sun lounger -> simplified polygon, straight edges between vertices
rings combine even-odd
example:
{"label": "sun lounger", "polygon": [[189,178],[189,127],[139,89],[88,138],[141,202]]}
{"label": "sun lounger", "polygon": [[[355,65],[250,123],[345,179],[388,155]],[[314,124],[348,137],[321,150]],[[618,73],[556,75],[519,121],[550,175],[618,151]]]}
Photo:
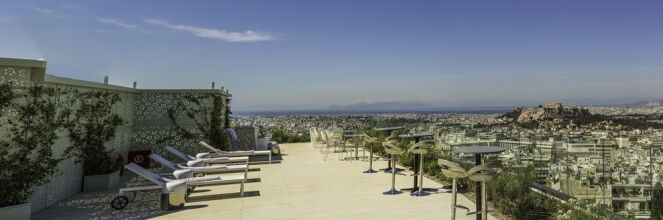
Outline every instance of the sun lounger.
{"label": "sun lounger", "polygon": [[196,155],[196,157],[189,155],[169,146],[164,149],[179,158],[188,162],[189,161],[201,160],[206,164],[212,164],[235,163],[242,163],[240,164],[248,163],[249,158],[245,156],[231,157],[228,156],[212,157],[210,153],[200,153]]}
{"label": "sun lounger", "polygon": [[252,156],[267,155],[268,157],[268,162],[271,163],[272,161],[272,157],[271,159],[272,154],[270,150],[258,151],[251,150],[249,151],[224,151],[211,146],[203,141],[200,141],[199,144],[204,147],[210,150],[214,155],[231,157],[234,156]]}
{"label": "sun lounger", "polygon": [[204,161],[200,160],[194,160],[187,162],[187,166],[181,165],[170,161],[156,154],[152,154],[148,157],[155,161],[161,165],[161,166],[174,171],[178,170],[189,169],[196,173],[213,173],[224,172],[243,171],[244,173],[248,172],[248,164],[238,165],[220,165],[204,166]]}
{"label": "sun lounger", "polygon": [[161,202],[161,207],[164,211],[183,207],[185,201],[187,196],[187,189],[191,187],[217,185],[221,184],[240,183],[240,196],[244,196],[244,184],[246,181],[246,175],[221,176],[209,177],[191,177],[194,171],[187,169],[174,171],[173,174],[177,179],[171,179],[165,178],[131,162],[124,167],[128,169],[144,178],[155,185],[120,188],[118,196],[111,201],[111,206],[117,210],[122,209],[127,206],[131,200],[125,195],[129,192],[134,192],[135,199],[135,192],[160,189],[162,191]]}
{"label": "sun lounger", "polygon": [[[187,184],[187,187],[196,186],[200,186],[215,185],[229,183],[241,183],[242,187],[241,193],[243,193],[243,185],[247,176],[241,174],[225,176],[203,177],[193,177],[193,170],[187,169],[183,170],[177,170],[172,173],[176,178],[176,180],[185,180]],[[155,183],[160,182],[166,183],[174,180],[163,177],[135,164],[131,163],[124,167],[135,173],[140,175],[150,181]]]}

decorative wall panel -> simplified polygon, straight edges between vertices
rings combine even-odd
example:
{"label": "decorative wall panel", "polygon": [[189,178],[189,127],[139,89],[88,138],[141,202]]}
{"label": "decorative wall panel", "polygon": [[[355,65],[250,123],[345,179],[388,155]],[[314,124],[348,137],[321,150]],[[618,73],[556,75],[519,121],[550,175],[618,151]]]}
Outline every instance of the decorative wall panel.
{"label": "decorative wall panel", "polygon": [[[168,109],[173,108],[177,102],[182,101],[186,95],[195,95],[196,91],[167,92],[155,91],[143,91],[136,98],[134,109],[135,120],[133,130],[132,141],[134,149],[149,149],[167,158],[175,159],[168,153],[163,152],[164,146],[171,146],[190,154],[194,155],[204,150],[196,144],[200,139],[185,139],[177,135],[176,128],[168,117]],[[196,127],[192,121],[181,119],[177,122],[190,132],[195,133]],[[188,107],[195,110],[198,105],[192,103],[184,103]],[[202,103],[210,108],[212,103],[207,99],[203,99]]]}
{"label": "decorative wall panel", "polygon": [[[30,80],[31,74],[30,68],[26,67],[0,65],[0,84],[5,84],[5,83],[13,85],[19,88],[24,87],[30,84]],[[11,108],[4,108],[0,114],[0,125],[5,124],[7,121],[8,117],[13,117],[17,114],[15,110]],[[2,135],[2,131],[0,131],[0,135]]]}
{"label": "decorative wall panel", "polygon": [[162,120],[167,120],[167,110],[175,104],[175,94],[162,93],[150,92],[144,92],[139,95],[136,99],[134,109],[136,118],[134,119],[138,122],[145,121]]}
{"label": "decorative wall panel", "polygon": [[31,72],[29,67],[9,66],[4,65],[0,65],[0,84],[6,83],[10,83],[14,85],[19,87],[23,87],[28,86],[30,82]]}

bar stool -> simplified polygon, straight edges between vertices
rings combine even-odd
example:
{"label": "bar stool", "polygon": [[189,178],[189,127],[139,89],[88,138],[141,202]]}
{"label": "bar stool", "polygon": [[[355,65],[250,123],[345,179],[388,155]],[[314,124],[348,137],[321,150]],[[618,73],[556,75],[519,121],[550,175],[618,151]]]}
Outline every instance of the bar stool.
{"label": "bar stool", "polygon": [[491,175],[492,171],[488,165],[489,164],[483,164],[474,167],[467,171],[467,178],[471,180],[476,182],[480,182],[481,186],[481,211],[474,213],[477,214],[481,214],[483,220],[487,220],[487,212],[488,214],[487,205],[487,197],[486,182],[491,181],[494,177]]}
{"label": "bar stool", "polygon": [[340,150],[340,152],[338,155],[338,161],[343,160],[347,157],[345,156],[350,154],[350,153],[347,149],[352,148],[347,146],[352,146],[355,144],[357,144],[351,139],[347,139],[349,140],[344,140],[338,145]]}
{"label": "bar stool", "polygon": [[317,135],[315,129],[315,127],[310,127],[309,130],[309,134],[311,142],[313,147],[315,148],[317,143]]}
{"label": "bar stool", "polygon": [[391,158],[392,170],[392,179],[391,190],[387,191],[382,194],[387,195],[395,195],[403,193],[401,192],[403,191],[396,190],[395,186],[396,166],[396,156],[405,153],[405,151],[400,145],[397,135],[391,135],[382,144],[387,154],[389,154]]}
{"label": "bar stool", "polygon": [[429,193],[424,191],[423,188],[423,179],[424,175],[423,168],[424,154],[428,153],[434,146],[434,141],[430,140],[425,140],[427,141],[422,141],[411,145],[409,149],[411,153],[420,155],[419,166],[419,170],[418,175],[419,181],[418,190],[411,193],[412,196],[427,196],[431,194]]}
{"label": "bar stool", "polygon": [[[452,203],[451,207],[452,209],[451,216],[451,220],[455,220],[456,211],[457,205],[457,180],[461,178],[466,178],[466,171],[460,164],[443,159],[438,159],[438,164],[441,168],[441,173],[445,176],[452,179]],[[465,208],[467,207],[462,207]]]}
{"label": "bar stool", "polygon": [[365,134],[363,134],[364,144],[364,148],[365,150],[368,146],[372,146],[371,147],[369,150],[369,169],[363,172],[364,173],[375,173],[379,171],[377,171],[372,169],[373,155],[373,150],[374,152],[373,145],[371,144],[379,142],[378,141],[378,139],[373,137],[371,137]]}
{"label": "bar stool", "polygon": [[327,133],[324,131],[321,132],[322,145],[319,152],[324,154],[324,161],[326,161],[329,153],[329,149],[331,148],[330,140]]}
{"label": "bar stool", "polygon": [[312,127],[311,130],[311,138],[313,143],[313,147],[316,148],[317,148],[317,146],[322,144],[322,140],[323,141],[320,133],[320,129],[317,127]]}
{"label": "bar stool", "polygon": [[331,136],[329,136],[329,137],[332,142],[334,146],[334,153],[336,153],[337,149],[338,148],[342,148],[343,140],[343,129],[339,128],[333,128],[331,132]]}

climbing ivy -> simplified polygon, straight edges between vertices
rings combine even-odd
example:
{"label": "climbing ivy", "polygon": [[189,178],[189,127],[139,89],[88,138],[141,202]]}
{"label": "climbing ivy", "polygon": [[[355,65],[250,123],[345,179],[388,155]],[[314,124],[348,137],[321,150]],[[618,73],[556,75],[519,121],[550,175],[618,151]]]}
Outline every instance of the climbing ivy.
{"label": "climbing ivy", "polygon": [[14,100],[16,98],[16,94],[12,91],[12,87],[8,84],[0,84],[0,111],[3,110],[11,104],[12,100]]}
{"label": "climbing ivy", "polygon": [[226,105],[224,117],[224,128],[228,128],[231,127],[231,122],[230,115],[232,114],[231,107],[231,99],[228,97],[226,97]]}
{"label": "climbing ivy", "polygon": [[[224,96],[216,93],[200,93],[188,92],[174,104],[174,106],[168,109],[168,117],[172,125],[175,126],[177,134],[181,138],[194,141],[203,140],[215,147],[227,150],[229,146],[229,141],[224,130],[229,125],[225,115],[230,114],[224,104]],[[187,122],[193,123],[194,127],[186,126]]]}
{"label": "climbing ivy", "polygon": [[0,117],[6,117],[6,121],[0,124],[0,128],[7,133],[0,138],[0,182],[2,186],[0,190],[0,207],[16,205],[28,201],[36,186],[48,183],[50,177],[58,172],[58,163],[65,158],[53,158],[52,146],[58,138],[57,133],[63,126],[70,113],[69,109],[57,105],[56,99],[58,90],[38,84],[28,88],[19,88],[6,84],[0,84],[0,111],[4,114],[11,108],[15,115],[1,115]]}
{"label": "climbing ivy", "polygon": [[72,107],[76,107],[66,125],[68,131],[71,144],[65,151],[65,155],[76,159],[76,163],[82,163],[83,167],[84,175],[98,175],[110,173],[118,169],[118,165],[110,158],[111,150],[105,145],[115,137],[115,133],[118,127],[124,123],[122,118],[117,114],[112,112],[113,106],[122,99],[117,93],[102,91],[97,91],[81,92],[74,90],[73,96],[68,103]]}

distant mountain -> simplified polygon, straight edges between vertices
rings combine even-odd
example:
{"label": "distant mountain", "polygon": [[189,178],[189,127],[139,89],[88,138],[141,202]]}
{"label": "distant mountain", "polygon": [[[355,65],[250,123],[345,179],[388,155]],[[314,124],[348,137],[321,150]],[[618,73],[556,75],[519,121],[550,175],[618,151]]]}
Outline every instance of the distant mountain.
{"label": "distant mountain", "polygon": [[419,101],[393,101],[389,102],[373,102],[371,103],[367,102],[363,102],[347,105],[333,105],[328,108],[330,110],[392,110],[401,109],[399,110],[406,109],[422,109],[441,108],[441,106],[435,104]]}
{"label": "distant mountain", "polygon": [[232,110],[235,112],[254,111],[292,111],[301,110],[318,109],[322,109],[328,107],[324,105],[297,105],[275,104],[261,104],[259,105],[250,105],[236,106],[232,106]]}
{"label": "distant mountain", "polygon": [[652,101],[644,101],[633,103],[626,106],[630,107],[663,107],[663,100],[654,100]]}

